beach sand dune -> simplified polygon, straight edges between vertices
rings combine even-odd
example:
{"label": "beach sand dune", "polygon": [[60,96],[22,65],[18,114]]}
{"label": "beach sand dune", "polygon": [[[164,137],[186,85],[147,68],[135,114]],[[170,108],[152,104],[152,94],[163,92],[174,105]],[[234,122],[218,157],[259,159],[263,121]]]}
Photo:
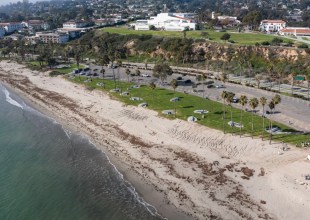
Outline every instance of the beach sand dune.
{"label": "beach sand dune", "polygon": [[306,161],[307,151],[293,148],[279,154],[280,144],[270,144],[266,141],[236,136],[177,119],[169,120],[158,116],[157,112],[147,109],[126,105],[110,98],[108,94],[95,90],[91,91],[80,85],[76,85],[61,77],[50,77],[45,73],[33,72],[16,63],[1,61],[0,66],[0,77],[1,81],[13,88],[66,126],[76,131],[87,134],[94,142],[110,156],[113,163],[137,189],[148,202],[156,206],[161,214],[173,219],[308,219],[310,215],[310,210],[307,205],[310,201],[310,183],[307,183],[304,177],[310,170],[310,163]]}

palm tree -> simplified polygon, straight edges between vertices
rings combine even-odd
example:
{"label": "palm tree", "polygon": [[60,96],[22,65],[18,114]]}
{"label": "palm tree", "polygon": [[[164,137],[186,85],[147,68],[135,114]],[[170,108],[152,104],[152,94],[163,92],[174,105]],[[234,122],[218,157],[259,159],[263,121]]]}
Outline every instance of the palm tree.
{"label": "palm tree", "polygon": [[308,86],[307,85],[308,89],[307,95],[308,101],[308,105],[310,108],[310,67],[308,67],[306,71],[306,79]]}
{"label": "palm tree", "polygon": [[[178,86],[178,83],[176,79],[174,79],[170,82],[170,86],[173,88],[174,92],[174,97],[175,95],[175,90]],[[174,116],[176,117],[176,101],[174,101],[174,112],[175,112]]]}
{"label": "palm tree", "polygon": [[298,73],[296,69],[294,69],[291,74],[292,79],[291,80],[291,92],[292,96],[294,93],[293,86],[294,88],[295,77],[296,77]]}
{"label": "palm tree", "polygon": [[128,83],[129,81],[130,74],[131,72],[129,68],[128,67],[125,72],[128,78]]}
{"label": "palm tree", "polygon": [[270,81],[269,79],[270,85],[270,91],[272,88],[272,81],[271,81],[273,73],[274,68],[272,63],[270,63],[267,68],[269,75],[269,77]]}
{"label": "palm tree", "polygon": [[254,115],[254,111],[257,107],[259,103],[257,98],[252,98],[251,100],[250,98],[249,104],[252,109],[252,124],[251,128],[252,126],[251,133],[252,139],[253,139],[254,123],[253,119]]}
{"label": "palm tree", "polygon": [[149,85],[149,86],[152,90],[153,102],[154,100],[154,91],[156,88],[156,84],[154,82],[150,82]]}
{"label": "palm tree", "polygon": [[[272,127],[273,127],[271,118],[269,119],[270,121],[269,129],[270,137],[270,142],[269,142],[271,145],[272,137]],[[271,115],[275,106],[274,102],[271,100],[268,105],[270,109]]]}
{"label": "palm tree", "polygon": [[120,87],[120,72],[119,71],[122,66],[122,62],[119,58],[119,60],[117,60],[117,67],[118,81],[118,87]]}
{"label": "palm tree", "polygon": [[280,103],[281,103],[281,96],[278,94],[276,94],[273,98],[272,100],[274,104],[274,111],[275,109],[276,105]]}
{"label": "palm tree", "polygon": [[136,73],[135,73],[138,78],[138,83],[140,78],[141,72],[139,69],[136,69]]}
{"label": "palm tree", "polygon": [[226,114],[225,102],[227,98],[228,94],[226,91],[223,91],[221,95],[221,97],[223,100],[223,131],[225,135],[225,121],[226,117],[225,112]]}
{"label": "palm tree", "polygon": [[232,118],[232,105],[233,99],[235,95],[234,93],[230,92],[228,92],[226,99],[226,100],[230,107],[230,117],[231,121],[233,121]]}
{"label": "palm tree", "polygon": [[240,99],[240,103],[242,107],[241,109],[240,116],[240,138],[242,134],[242,126],[243,128],[242,123],[242,118],[244,106],[248,103],[248,99],[247,96],[243,95],[241,95]]}
{"label": "palm tree", "polygon": [[264,137],[265,125],[265,109],[264,109],[267,102],[267,99],[265,97],[261,97],[260,100],[260,104],[261,104],[263,108],[263,112],[262,116],[263,120],[263,126],[262,137],[262,141]]}

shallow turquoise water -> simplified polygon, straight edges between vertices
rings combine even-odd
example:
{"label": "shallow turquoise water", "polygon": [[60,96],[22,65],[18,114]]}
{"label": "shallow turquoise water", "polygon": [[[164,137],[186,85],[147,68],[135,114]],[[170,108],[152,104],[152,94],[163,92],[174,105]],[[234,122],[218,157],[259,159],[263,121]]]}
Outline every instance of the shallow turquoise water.
{"label": "shallow turquoise water", "polygon": [[28,220],[42,219],[46,220],[53,219],[82,219],[122,220],[127,219],[161,219],[155,213],[154,208],[147,205],[138,197],[131,186],[122,177],[110,163],[107,157],[93,146],[87,139],[64,130],[60,125],[29,107],[17,96],[0,85],[0,219],[19,219]]}

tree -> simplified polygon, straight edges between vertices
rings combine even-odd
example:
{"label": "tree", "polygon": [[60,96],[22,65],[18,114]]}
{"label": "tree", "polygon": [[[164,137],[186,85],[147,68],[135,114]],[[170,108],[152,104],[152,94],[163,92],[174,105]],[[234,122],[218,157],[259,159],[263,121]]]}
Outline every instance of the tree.
{"label": "tree", "polygon": [[[271,145],[272,137],[272,129],[273,127],[271,118],[269,119],[270,121],[269,128],[270,138],[270,142],[269,142]],[[275,106],[274,102],[271,100],[268,105],[270,110],[271,114],[273,113],[273,110]]]}
{"label": "tree", "polygon": [[83,52],[83,48],[79,46],[77,46],[76,48],[75,46],[73,53],[74,53],[74,57],[76,61],[77,67],[78,68],[79,80],[81,80],[80,75],[80,70],[79,66],[80,68],[81,57]]}
{"label": "tree", "polygon": [[244,106],[248,103],[248,99],[247,96],[243,95],[241,95],[240,99],[240,103],[242,107],[241,109],[240,116],[240,138],[242,135],[242,129],[243,125],[242,123],[242,119],[244,108]]}
{"label": "tree", "polygon": [[138,69],[136,69],[136,73],[135,73],[138,78],[138,82],[139,82],[140,74],[141,76],[141,71]]}
{"label": "tree", "polygon": [[162,63],[158,64],[156,64],[153,69],[153,75],[155,78],[159,78],[161,81],[162,82],[166,79],[168,75],[172,75],[173,72],[169,65]]}
{"label": "tree", "polygon": [[226,113],[225,102],[227,98],[228,94],[226,91],[223,91],[221,95],[221,97],[223,101],[223,131],[225,135],[225,125]]}
{"label": "tree", "polygon": [[131,72],[129,68],[126,68],[125,72],[127,76],[128,80],[129,83],[129,79]]}
{"label": "tree", "polygon": [[267,99],[265,97],[261,97],[260,100],[260,104],[261,104],[263,108],[263,112],[262,116],[263,120],[262,118],[263,122],[263,126],[262,137],[262,141],[264,137],[265,125],[265,106],[267,102]]}
{"label": "tree", "polygon": [[232,117],[232,105],[233,99],[235,95],[234,93],[230,92],[228,92],[227,95],[226,100],[228,104],[230,107],[230,116],[231,122],[233,122]]}
{"label": "tree", "polygon": [[295,67],[292,72],[291,75],[291,93],[293,96],[294,92],[294,87],[295,77],[297,76],[298,72],[299,71],[295,68],[297,67]]}
{"label": "tree", "polygon": [[[173,88],[174,92],[174,97],[175,95],[175,90],[178,86],[178,83],[176,79],[174,79],[170,82],[170,86]],[[174,114],[176,118],[176,101],[174,101],[174,110],[175,114]]]}
{"label": "tree", "polygon": [[229,40],[231,36],[229,35],[231,34],[226,33],[224,34],[220,37],[220,39],[225,41]]}
{"label": "tree", "polygon": [[257,98],[254,98],[250,99],[250,100],[249,104],[252,109],[252,124],[251,128],[252,126],[251,133],[252,139],[253,139],[254,123],[253,119],[254,115],[254,111],[257,107],[259,103]]}
{"label": "tree", "polygon": [[308,86],[307,84],[308,90],[307,95],[308,101],[308,105],[310,108],[310,67],[308,67],[306,71],[306,79]]}
{"label": "tree", "polygon": [[250,26],[253,26],[253,29],[256,29],[260,23],[262,19],[262,15],[260,11],[251,11],[246,15],[244,16],[243,20],[242,20],[244,24],[246,24]]}
{"label": "tree", "polygon": [[122,66],[122,62],[119,58],[117,61],[117,67],[118,81],[118,87],[120,87],[120,72],[119,71]]}
{"label": "tree", "polygon": [[154,91],[156,88],[156,84],[154,82],[150,82],[149,85],[149,86],[152,90],[153,102],[154,100]]}
{"label": "tree", "polygon": [[274,104],[274,111],[276,106],[276,105],[280,103],[281,103],[281,96],[278,94],[276,94],[272,99],[272,100]]}

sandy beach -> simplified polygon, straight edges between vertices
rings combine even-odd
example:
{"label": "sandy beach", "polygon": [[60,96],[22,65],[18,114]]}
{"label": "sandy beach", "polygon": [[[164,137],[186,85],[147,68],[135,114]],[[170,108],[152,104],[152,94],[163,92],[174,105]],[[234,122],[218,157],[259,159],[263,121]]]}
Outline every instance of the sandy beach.
{"label": "sandy beach", "polygon": [[156,207],[160,214],[170,219],[309,219],[310,213],[309,205],[310,199],[310,181],[305,180],[305,175],[310,174],[310,162],[305,159],[310,152],[306,149],[298,149],[293,146],[287,151],[280,150],[283,145],[265,141],[255,138],[234,136],[193,123],[176,119],[171,120],[157,116],[157,112],[143,108],[128,106],[114,99],[107,93],[95,90],[91,91],[84,87],[73,83],[61,77],[49,77],[47,73],[29,70],[24,66],[14,62],[0,61],[0,81],[30,101],[42,111],[53,117],[67,128],[86,135],[96,143],[97,147],[103,150],[128,181],[134,185],[139,193],[147,202]]}

